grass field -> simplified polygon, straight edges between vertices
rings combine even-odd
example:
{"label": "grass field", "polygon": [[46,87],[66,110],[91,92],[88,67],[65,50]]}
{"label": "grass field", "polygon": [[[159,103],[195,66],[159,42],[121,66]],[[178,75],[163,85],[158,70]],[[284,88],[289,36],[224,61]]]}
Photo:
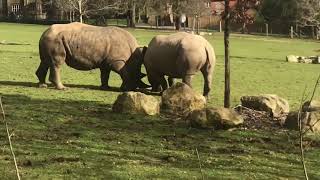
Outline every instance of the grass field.
{"label": "grass field", "polygon": [[[303,178],[299,157],[299,149],[293,135],[288,136],[285,132],[243,130],[227,131],[211,131],[191,129],[179,123],[175,125],[169,118],[125,115],[112,113],[111,107],[119,92],[98,90],[99,85],[99,71],[80,72],[65,66],[62,71],[62,80],[69,89],[65,91],[58,91],[52,88],[44,89],[37,89],[37,79],[34,73],[39,64],[38,45],[39,37],[48,26],[0,23],[0,41],[29,43],[31,45],[0,45],[0,90],[10,127],[14,130],[14,146],[23,179],[202,179],[202,173],[205,179],[297,179]],[[231,39],[231,66],[232,78],[231,87],[232,105],[238,104],[241,96],[265,93],[276,94],[288,100],[292,109],[297,109],[301,95],[306,86],[310,92],[319,73],[319,65],[285,63],[285,57],[290,54],[306,56],[320,54],[320,42],[308,40],[294,40],[279,38],[232,34]],[[223,106],[224,69],[223,35],[217,32],[213,36],[205,36],[214,46],[218,58],[214,75],[213,90],[210,96],[209,106]],[[320,179],[320,137],[311,136],[306,139],[309,143],[306,154],[307,165],[311,179]],[[14,179],[15,172],[6,139],[4,127],[0,125],[0,169],[1,179]],[[162,31],[128,29],[142,45],[146,45],[154,35],[169,33]],[[200,74],[194,79],[193,84],[196,91],[201,92],[204,84]],[[113,73],[110,80],[110,86],[119,87],[121,82],[119,76]],[[201,175],[196,150],[198,150],[202,167]]]}

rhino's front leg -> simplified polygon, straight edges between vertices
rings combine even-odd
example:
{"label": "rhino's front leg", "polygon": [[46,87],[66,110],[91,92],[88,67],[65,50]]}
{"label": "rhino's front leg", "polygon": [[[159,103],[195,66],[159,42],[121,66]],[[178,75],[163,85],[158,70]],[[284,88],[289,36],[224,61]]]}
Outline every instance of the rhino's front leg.
{"label": "rhino's front leg", "polygon": [[162,91],[164,91],[168,88],[168,84],[164,76],[163,75],[160,79],[160,83],[161,85]]}
{"label": "rhino's front leg", "polygon": [[63,90],[68,89],[62,84],[61,80],[60,71],[60,67],[55,65],[54,65],[50,67],[50,73],[49,78],[50,82],[51,82],[55,85],[56,89],[61,90]]}
{"label": "rhino's front leg", "polygon": [[101,72],[100,76],[101,80],[101,84],[100,89],[105,90],[109,89],[111,87],[108,84],[110,74],[111,70],[111,68],[107,68],[103,67],[105,68],[100,68],[100,72]]}

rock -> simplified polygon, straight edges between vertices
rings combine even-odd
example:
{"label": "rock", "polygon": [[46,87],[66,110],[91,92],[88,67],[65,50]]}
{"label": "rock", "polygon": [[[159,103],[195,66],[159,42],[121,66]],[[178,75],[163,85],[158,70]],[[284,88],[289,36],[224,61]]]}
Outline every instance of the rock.
{"label": "rock", "polygon": [[188,113],[197,109],[202,109],[204,108],[206,104],[206,100],[204,96],[200,94],[195,92],[192,88],[187,85],[183,83],[178,82],[163,92],[162,96],[161,111],[168,113],[179,115],[187,115]]}
{"label": "rock", "polygon": [[307,58],[305,58],[301,60],[300,63],[311,64],[313,63],[313,59]]}
{"label": "rock", "polygon": [[[302,128],[304,132],[306,131],[309,133],[320,133],[320,111],[314,111],[310,112],[301,112]],[[290,112],[289,115],[288,115],[284,125],[286,128],[295,130],[299,130],[298,121],[298,112]]]}
{"label": "rock", "polygon": [[156,115],[160,113],[160,103],[157,99],[152,96],[149,96],[139,92],[127,92],[120,94],[117,98],[117,99],[113,105],[112,110],[115,112],[120,113],[137,114]]}
{"label": "rock", "polygon": [[289,113],[289,105],[288,101],[276,95],[266,94],[262,95],[256,96],[245,96],[241,97],[241,102],[242,106],[255,110],[261,111],[265,111],[270,113],[273,117],[279,117],[283,114],[285,114]]}
{"label": "rock", "polygon": [[312,102],[308,101],[303,104],[302,110],[305,112],[306,111],[310,112],[313,111],[320,111],[320,101],[316,100],[315,100],[310,101]]}
{"label": "rock", "polygon": [[237,126],[241,124],[243,124],[244,120],[243,119],[238,113],[231,109],[223,108],[207,108],[200,110],[196,110],[190,113],[187,117],[187,122],[189,122],[192,127],[199,128],[205,128],[224,129],[229,129]]}
{"label": "rock", "polygon": [[298,63],[299,61],[297,56],[292,55],[288,55],[286,58],[286,61],[292,63]]}

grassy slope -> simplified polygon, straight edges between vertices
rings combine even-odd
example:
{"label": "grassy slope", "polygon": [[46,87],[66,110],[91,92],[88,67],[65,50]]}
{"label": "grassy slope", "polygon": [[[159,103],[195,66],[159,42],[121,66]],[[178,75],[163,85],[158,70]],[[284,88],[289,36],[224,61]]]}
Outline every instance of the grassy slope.
{"label": "grassy slope", "polygon": [[[30,46],[0,46],[0,92],[4,98],[5,107],[11,127],[15,130],[14,143],[23,176],[28,179],[41,178],[84,178],[105,177],[121,179],[164,178],[196,179],[202,177],[199,171],[195,147],[199,151],[205,178],[245,178],[273,179],[281,177],[298,179],[302,177],[297,147],[283,132],[245,131],[238,130],[233,132],[215,131],[201,131],[174,124],[168,119],[157,117],[129,116],[111,113],[111,106],[119,92],[97,91],[99,83],[99,71],[81,72],[64,66],[61,80],[71,88],[64,92],[51,89],[37,89],[34,72],[39,63],[37,43],[41,33],[48,27],[42,26],[0,23],[0,41],[29,42]],[[275,93],[289,100],[291,106],[296,110],[302,91],[307,84],[310,89],[319,71],[319,65],[289,64],[284,61],[287,54],[306,55],[314,55],[320,47],[317,42],[248,36],[233,35],[231,39],[232,69],[232,105],[239,103],[240,96],[248,94]],[[221,33],[206,37],[214,45],[218,59],[211,96],[210,105],[223,105],[223,38]],[[0,174],[9,179],[13,177],[14,173],[3,129],[0,125]],[[306,153],[311,177],[320,177],[318,169],[320,163],[319,138],[312,137],[313,142]],[[144,30],[130,30],[143,46],[156,34],[165,33]],[[202,78],[199,74],[194,81],[194,87],[197,91],[202,92]],[[111,86],[120,86],[119,76],[112,73],[110,81]]]}

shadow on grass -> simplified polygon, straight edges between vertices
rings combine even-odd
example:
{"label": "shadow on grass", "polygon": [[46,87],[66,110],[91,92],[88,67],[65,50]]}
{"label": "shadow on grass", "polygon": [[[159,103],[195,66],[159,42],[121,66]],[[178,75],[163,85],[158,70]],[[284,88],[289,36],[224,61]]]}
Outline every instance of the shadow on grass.
{"label": "shadow on grass", "polygon": [[[100,87],[101,86],[89,85],[69,84],[63,84],[67,87],[72,88],[80,88],[93,90],[97,90],[115,92],[124,92],[118,87],[111,87],[108,89],[101,90]],[[29,87],[33,87],[37,88],[38,87],[38,83],[30,82],[9,81],[0,81],[0,85],[13,86]],[[141,92],[148,95],[161,96],[161,93],[157,92],[153,92],[148,89],[138,89],[135,91],[140,92]],[[49,88],[54,88],[52,84],[49,84]]]}
{"label": "shadow on grass", "polygon": [[[254,133],[245,135],[241,132],[209,131],[191,129],[184,125],[175,125],[172,119],[137,115],[117,114],[112,112],[112,105],[93,101],[74,101],[57,99],[53,100],[43,99],[34,99],[21,95],[3,95],[3,101],[10,127],[15,130],[14,140],[19,162],[30,177],[35,177],[40,172],[50,171],[53,177],[65,176],[85,179],[91,177],[131,178],[130,174],[139,179],[149,177],[158,177],[154,175],[161,172],[158,176],[167,178],[179,177],[179,172],[187,172],[200,177],[198,169],[198,160],[194,150],[198,148],[206,176],[213,178],[215,173],[222,175],[227,172],[234,177],[239,177],[246,169],[250,169],[250,173],[272,178],[281,177],[302,177],[299,173],[300,164],[295,155],[278,160],[277,155],[285,156],[288,154],[282,153],[269,157],[262,152],[267,148],[277,153],[278,145],[271,142],[280,140],[270,134],[270,139],[262,144],[256,143],[259,141],[246,140],[250,138],[260,139],[259,135],[255,136]],[[2,127],[0,127],[0,138],[3,134]],[[311,172],[316,173],[316,164]],[[264,166],[252,162],[262,162]],[[271,170],[268,166],[281,171]],[[245,147],[254,147],[253,151]],[[0,146],[6,145],[0,141]],[[46,175],[40,173],[40,178]],[[26,85],[36,85],[31,83]],[[287,171],[290,167],[291,171]]]}
{"label": "shadow on grass", "polygon": [[[101,90],[100,87],[100,86],[91,85],[87,85],[71,84],[63,84],[67,87],[74,88],[81,88],[94,90],[108,91],[117,92],[121,92],[120,88],[116,87],[110,87],[110,89],[105,90]],[[31,82],[27,82],[11,81],[0,81],[0,85],[13,86],[31,87],[38,87],[38,83]],[[49,88],[53,88],[53,86],[52,84],[48,84]]]}

